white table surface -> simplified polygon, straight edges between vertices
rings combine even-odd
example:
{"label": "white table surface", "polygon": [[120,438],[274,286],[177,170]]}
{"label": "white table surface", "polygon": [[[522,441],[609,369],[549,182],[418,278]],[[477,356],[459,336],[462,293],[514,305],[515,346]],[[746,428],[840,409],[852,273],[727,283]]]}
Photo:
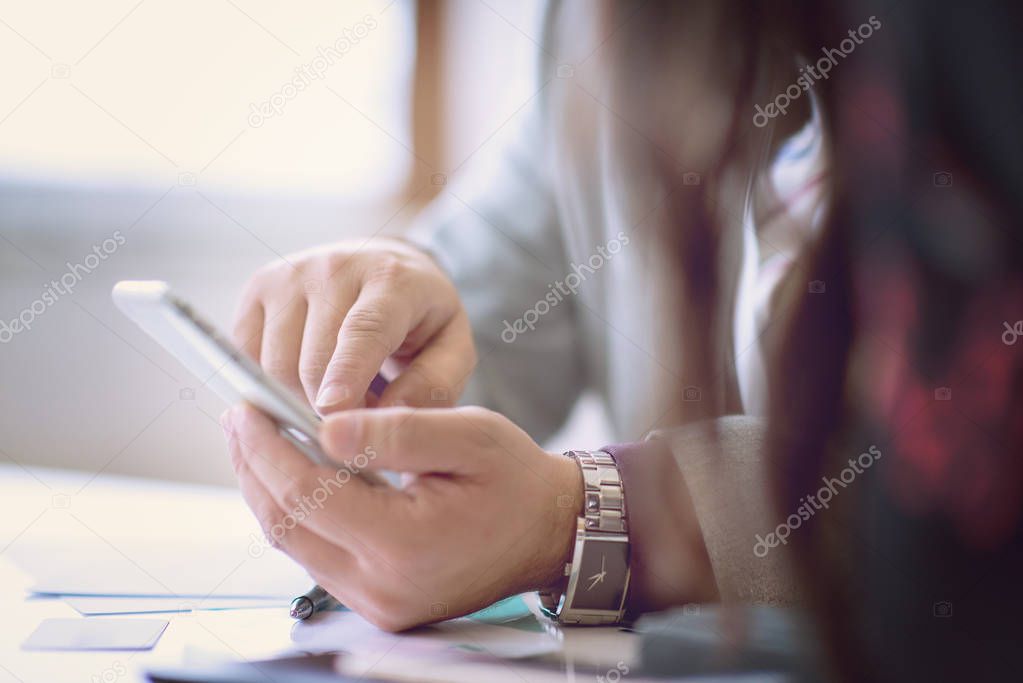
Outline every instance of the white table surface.
{"label": "white table surface", "polygon": [[[294,623],[281,608],[133,616],[128,618],[161,618],[171,622],[154,650],[142,652],[27,652],[19,646],[44,618],[85,618],[60,600],[31,597],[27,591],[34,581],[12,561],[26,551],[43,548],[55,563],[82,562],[70,549],[90,544],[125,550],[126,556],[141,543],[162,544],[216,543],[226,552],[234,554],[245,569],[254,563],[282,560],[252,557],[248,550],[257,526],[235,490],[90,474],[40,468],[25,468],[0,464],[0,683],[61,683],[65,681],[127,682],[144,680],[142,673],[147,667],[229,659],[257,659],[295,647],[292,638]],[[633,657],[634,637],[613,629],[586,629],[571,634],[557,646],[572,660],[581,653],[613,668],[617,662]],[[552,680],[550,675],[504,667],[501,675],[529,683]],[[575,674],[571,665],[554,680],[589,680],[593,673]],[[368,628],[365,623],[346,626]]]}

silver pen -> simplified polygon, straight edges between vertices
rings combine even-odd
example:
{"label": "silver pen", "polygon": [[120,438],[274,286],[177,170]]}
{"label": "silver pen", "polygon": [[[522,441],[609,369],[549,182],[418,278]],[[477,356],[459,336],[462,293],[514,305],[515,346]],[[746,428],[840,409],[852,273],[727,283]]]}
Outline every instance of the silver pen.
{"label": "silver pen", "polygon": [[[304,620],[316,613],[332,607],[340,603],[319,585],[315,586],[304,594],[295,598],[291,603],[290,612],[291,617],[300,620]],[[370,390],[379,397],[390,383],[379,372],[374,378],[370,386]]]}
{"label": "silver pen", "polygon": [[290,616],[296,619],[304,620],[316,613],[333,607],[338,602],[327,591],[318,585],[316,585],[304,594],[294,599],[291,604],[290,612]]}

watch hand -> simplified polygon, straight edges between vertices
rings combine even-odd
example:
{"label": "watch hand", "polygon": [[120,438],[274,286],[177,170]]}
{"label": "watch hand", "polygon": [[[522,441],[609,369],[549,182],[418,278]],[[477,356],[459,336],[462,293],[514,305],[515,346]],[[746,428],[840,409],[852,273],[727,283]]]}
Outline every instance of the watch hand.
{"label": "watch hand", "polygon": [[601,566],[601,571],[598,573],[591,576],[587,579],[593,581],[587,590],[591,590],[596,584],[603,581],[607,574],[606,567],[606,555],[602,555]]}

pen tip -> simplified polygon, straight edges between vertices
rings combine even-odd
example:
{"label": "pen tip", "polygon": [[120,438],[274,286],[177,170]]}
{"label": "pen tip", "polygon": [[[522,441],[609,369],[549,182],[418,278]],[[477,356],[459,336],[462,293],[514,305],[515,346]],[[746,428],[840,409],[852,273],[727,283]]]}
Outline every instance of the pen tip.
{"label": "pen tip", "polygon": [[290,613],[290,617],[297,619],[306,619],[311,615],[313,610],[311,601],[304,597],[301,597],[292,602]]}

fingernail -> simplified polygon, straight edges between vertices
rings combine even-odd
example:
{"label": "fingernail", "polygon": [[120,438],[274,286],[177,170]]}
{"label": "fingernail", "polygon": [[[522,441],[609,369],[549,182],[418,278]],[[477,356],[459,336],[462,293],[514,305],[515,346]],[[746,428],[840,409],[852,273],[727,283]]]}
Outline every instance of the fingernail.
{"label": "fingernail", "polygon": [[347,386],[334,384],[322,387],[317,397],[316,404],[317,408],[327,408],[338,404],[349,398],[350,392]]}

